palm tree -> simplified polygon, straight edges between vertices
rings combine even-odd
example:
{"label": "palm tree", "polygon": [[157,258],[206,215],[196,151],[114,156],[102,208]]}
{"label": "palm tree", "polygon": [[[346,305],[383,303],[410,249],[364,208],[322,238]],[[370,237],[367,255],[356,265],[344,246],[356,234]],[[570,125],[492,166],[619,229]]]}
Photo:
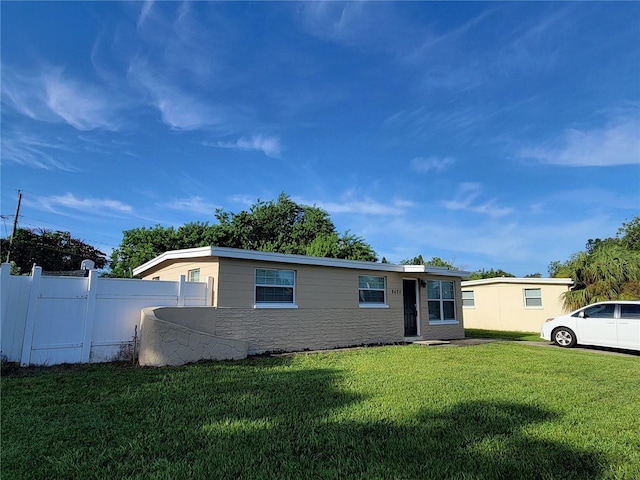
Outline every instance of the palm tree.
{"label": "palm tree", "polygon": [[601,245],[589,252],[580,252],[573,255],[566,265],[569,274],[574,281],[574,287],[569,291],[563,294],[564,307],[570,311],[578,309],[591,303],[608,300],[633,300],[640,299],[640,251],[627,249],[619,244],[606,243]]}

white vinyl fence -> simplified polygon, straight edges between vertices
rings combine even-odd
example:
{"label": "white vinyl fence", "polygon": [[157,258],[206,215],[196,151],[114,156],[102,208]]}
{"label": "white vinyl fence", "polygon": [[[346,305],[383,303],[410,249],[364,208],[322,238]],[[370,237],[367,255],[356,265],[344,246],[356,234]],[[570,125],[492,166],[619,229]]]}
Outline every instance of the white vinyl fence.
{"label": "white vinyl fence", "polygon": [[22,366],[37,365],[50,365],[66,363],[89,363],[131,359],[134,346],[134,337],[139,334],[141,308],[157,306],[204,306],[212,304],[212,279],[208,277],[206,283],[186,282],[184,275],[177,281],[148,281],[142,280],[101,278],[95,270],[91,270],[88,277],[57,277],[41,276],[41,267],[34,267],[30,276],[11,276],[9,264],[2,264],[0,270],[1,356],[4,361],[19,362]]}

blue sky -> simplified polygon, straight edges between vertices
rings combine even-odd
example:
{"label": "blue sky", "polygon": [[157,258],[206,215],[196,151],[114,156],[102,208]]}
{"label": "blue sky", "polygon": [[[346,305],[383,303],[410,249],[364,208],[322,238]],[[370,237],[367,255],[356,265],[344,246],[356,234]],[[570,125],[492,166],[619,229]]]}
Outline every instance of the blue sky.
{"label": "blue sky", "polygon": [[505,3],[461,2],[230,2],[1,2],[2,167],[2,237],[10,233],[18,188],[23,192],[19,226],[65,230],[108,253],[122,241],[122,230],[159,224],[176,226],[193,221],[214,221],[215,208],[238,212],[260,199],[271,200],[284,191],[296,201],[326,209],[339,230],[360,235],[392,263],[420,254],[427,258],[438,256],[468,270],[500,268],[519,276],[539,272],[546,276],[550,261],[567,259],[591,238],[614,236],[620,224],[640,214],[640,2],[509,2]]}

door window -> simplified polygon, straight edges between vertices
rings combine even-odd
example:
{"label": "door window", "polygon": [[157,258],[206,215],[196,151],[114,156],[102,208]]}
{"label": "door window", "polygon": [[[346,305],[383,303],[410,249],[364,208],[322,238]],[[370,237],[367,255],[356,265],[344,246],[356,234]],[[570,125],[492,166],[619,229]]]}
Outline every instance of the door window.
{"label": "door window", "polygon": [[603,304],[599,305],[595,305],[584,310],[584,314],[586,318],[614,318],[615,304]]}

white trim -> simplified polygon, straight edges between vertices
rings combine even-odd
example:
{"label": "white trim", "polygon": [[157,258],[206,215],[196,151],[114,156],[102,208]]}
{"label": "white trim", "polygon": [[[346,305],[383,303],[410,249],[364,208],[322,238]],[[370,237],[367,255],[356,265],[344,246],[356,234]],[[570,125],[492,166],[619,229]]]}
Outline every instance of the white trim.
{"label": "white trim", "polygon": [[526,284],[534,286],[535,285],[565,285],[570,286],[575,282],[570,278],[531,278],[509,277],[494,277],[496,278],[482,279],[478,280],[462,281],[461,284],[462,288],[481,285],[506,283],[507,284]]}
{"label": "white trim", "polygon": [[461,322],[458,320],[430,320],[428,325],[451,325],[458,324]]}
{"label": "white trim", "polygon": [[253,305],[253,309],[299,309],[298,305],[293,303],[257,303]]}
{"label": "white trim", "polygon": [[388,304],[384,304],[364,303],[359,303],[359,308],[368,309],[374,309],[378,308],[379,309],[383,309],[390,308]]}
{"label": "white trim", "polygon": [[389,264],[309,256],[255,251],[224,247],[213,247],[209,246],[195,248],[169,251],[165,252],[140,266],[133,269],[133,275],[138,276],[165,261],[209,257],[235,258],[240,259],[306,265],[313,265],[364,270],[395,272],[422,273],[452,277],[467,278],[471,272],[451,270],[445,268],[420,265],[405,265]]}

